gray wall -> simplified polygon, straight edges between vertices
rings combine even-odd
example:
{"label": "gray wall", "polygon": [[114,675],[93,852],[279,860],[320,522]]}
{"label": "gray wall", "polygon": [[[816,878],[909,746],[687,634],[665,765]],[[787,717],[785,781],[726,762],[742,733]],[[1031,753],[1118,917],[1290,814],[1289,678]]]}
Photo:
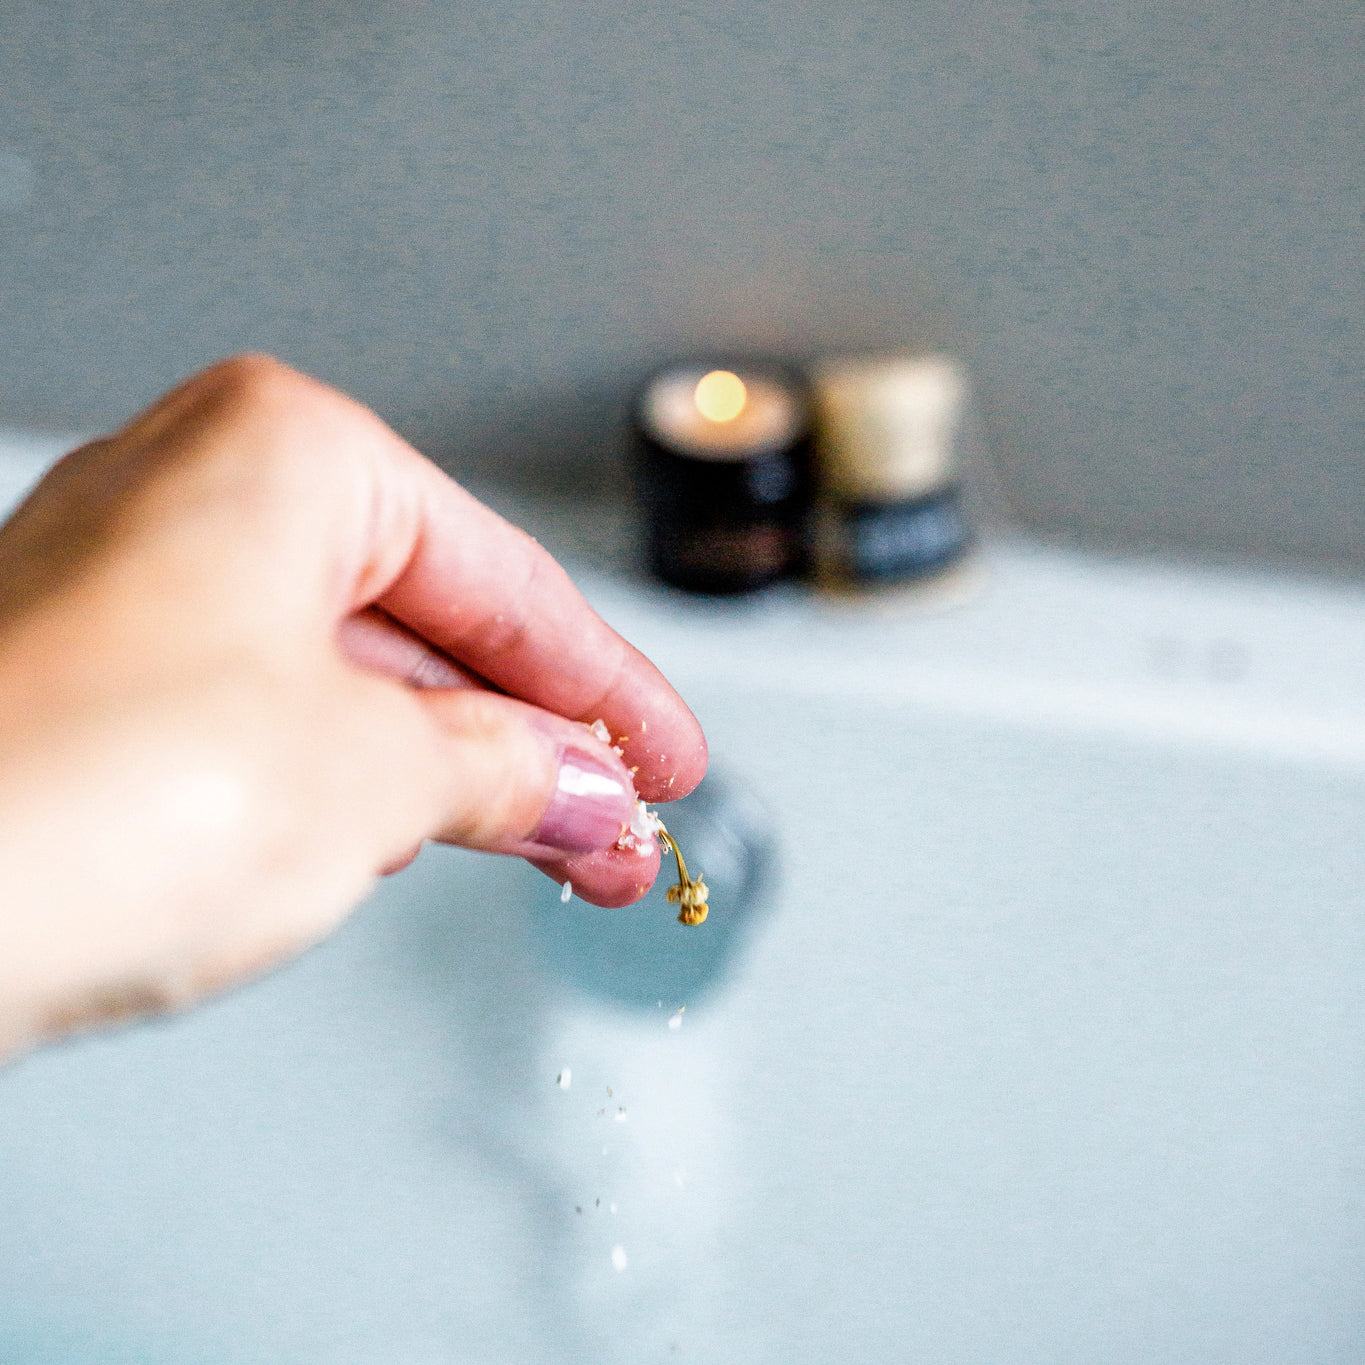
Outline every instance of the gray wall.
{"label": "gray wall", "polygon": [[1364,203],[1365,9],[1358,3],[1251,3],[801,0],[692,3],[526,0],[0,0],[0,421],[70,425],[115,422],[179,375],[228,350],[263,347],[358,394],[453,469],[522,478],[550,461],[571,481],[615,469],[623,395],[651,365],[679,354],[743,349],[795,357],[840,345],[935,344],[959,350],[977,375],[985,439],[1020,515],[1041,528],[1128,543],[1258,551],[1365,566]]}

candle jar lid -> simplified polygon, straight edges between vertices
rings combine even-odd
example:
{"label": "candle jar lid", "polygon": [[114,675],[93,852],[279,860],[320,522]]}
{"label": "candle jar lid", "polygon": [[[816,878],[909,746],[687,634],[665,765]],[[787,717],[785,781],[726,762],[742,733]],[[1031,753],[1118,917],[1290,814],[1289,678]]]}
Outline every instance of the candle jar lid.
{"label": "candle jar lid", "polygon": [[966,385],[961,369],[951,358],[930,355],[830,359],[814,367],[811,378],[816,410],[817,450],[823,493],[848,501],[875,500],[894,501],[925,497],[957,480],[956,440]]}

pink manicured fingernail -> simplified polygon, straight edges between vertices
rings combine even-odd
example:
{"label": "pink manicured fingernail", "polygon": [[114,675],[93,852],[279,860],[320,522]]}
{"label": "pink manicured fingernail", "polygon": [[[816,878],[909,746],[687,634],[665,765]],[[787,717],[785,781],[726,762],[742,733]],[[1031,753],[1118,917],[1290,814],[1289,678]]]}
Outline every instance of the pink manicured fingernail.
{"label": "pink manicured fingernail", "polygon": [[584,852],[608,848],[615,843],[633,808],[634,797],[628,783],[619,772],[598,758],[578,749],[566,746],[562,754],[555,794],[534,836],[536,842],[565,852]]}

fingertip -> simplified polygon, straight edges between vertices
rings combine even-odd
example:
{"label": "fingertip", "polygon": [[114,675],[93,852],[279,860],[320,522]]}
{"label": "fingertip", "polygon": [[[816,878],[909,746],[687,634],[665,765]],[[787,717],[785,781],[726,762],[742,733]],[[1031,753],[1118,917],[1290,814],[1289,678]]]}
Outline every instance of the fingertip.
{"label": "fingertip", "polygon": [[638,796],[649,803],[666,803],[688,795],[701,783],[707,769],[709,758],[708,746],[699,726],[693,722],[693,733],[676,734],[672,739],[655,745],[642,743],[632,752],[628,750],[628,761],[637,767],[634,775]]}
{"label": "fingertip", "polygon": [[633,778],[639,797],[649,803],[673,801],[690,793],[702,781],[708,765],[708,746],[702,727],[684,701],[648,661],[641,656],[656,684],[646,696],[637,688],[623,691],[609,708],[605,720]]}
{"label": "fingertip", "polygon": [[661,857],[658,845],[652,843],[643,855],[634,850],[613,849],[566,858],[534,857],[527,860],[536,868],[561,886],[566,881],[571,882],[573,895],[602,908],[623,908],[635,904],[648,893],[659,873]]}

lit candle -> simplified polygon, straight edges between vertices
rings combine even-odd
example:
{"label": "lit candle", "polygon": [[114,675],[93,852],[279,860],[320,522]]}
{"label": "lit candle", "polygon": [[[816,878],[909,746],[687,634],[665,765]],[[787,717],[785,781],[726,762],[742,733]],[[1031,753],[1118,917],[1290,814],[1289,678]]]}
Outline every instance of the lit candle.
{"label": "lit candle", "polygon": [[801,562],[802,517],[809,490],[809,418],[804,393],[795,383],[774,372],[739,367],[679,367],[656,376],[646,388],[636,408],[640,497],[646,513],[650,566],[659,577],[675,585],[708,594],[750,591],[791,573]]}

